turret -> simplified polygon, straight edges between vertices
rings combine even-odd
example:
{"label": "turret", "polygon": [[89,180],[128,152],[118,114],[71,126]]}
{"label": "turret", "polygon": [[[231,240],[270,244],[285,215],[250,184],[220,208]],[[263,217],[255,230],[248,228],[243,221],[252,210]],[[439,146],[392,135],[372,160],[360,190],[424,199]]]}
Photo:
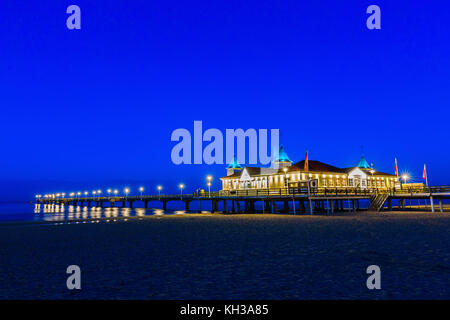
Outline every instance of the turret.
{"label": "turret", "polygon": [[364,157],[365,156],[362,156],[357,166],[357,167],[366,169],[370,169],[371,167],[368,163]]}
{"label": "turret", "polygon": [[238,171],[242,171],[243,168],[242,167],[238,162],[236,156],[234,156],[232,161],[227,167],[227,176],[233,175],[234,173]]}
{"label": "turret", "polygon": [[292,164],[292,162],[285,151],[282,145],[280,148],[278,154],[278,156],[277,154],[273,163],[273,168],[278,169],[291,166]]}

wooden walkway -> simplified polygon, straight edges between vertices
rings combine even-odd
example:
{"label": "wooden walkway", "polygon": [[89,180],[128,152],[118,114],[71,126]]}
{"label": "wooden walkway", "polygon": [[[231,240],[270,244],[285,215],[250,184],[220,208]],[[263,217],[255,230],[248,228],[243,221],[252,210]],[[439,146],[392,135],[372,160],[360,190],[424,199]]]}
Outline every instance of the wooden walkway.
{"label": "wooden walkway", "polygon": [[[222,203],[222,213],[255,212],[255,203],[260,201],[264,212],[277,212],[277,204],[282,203],[282,211],[289,212],[292,206],[294,213],[304,213],[323,212],[333,213],[337,211],[351,210],[355,211],[360,209],[360,200],[370,200],[370,205],[369,209],[377,211],[393,209],[393,201],[398,200],[398,208],[404,208],[407,200],[429,199],[431,211],[435,211],[434,202],[438,201],[440,210],[443,211],[443,200],[450,199],[450,186],[431,187],[410,189],[371,189],[349,188],[316,188],[312,189],[286,188],[269,190],[265,189],[261,190],[250,189],[233,191],[208,192],[184,194],[171,194],[131,196],[105,196],[44,198],[35,199],[37,203],[43,204],[105,207],[115,207],[117,202],[122,207],[133,207],[137,201],[143,203],[144,208],[148,208],[150,203],[154,201],[161,202],[163,209],[167,209],[167,203],[171,201],[184,201],[186,211],[190,211],[190,203],[198,202],[198,211],[201,211],[202,202],[210,200],[212,212],[219,212],[219,203]],[[347,207],[343,206],[346,201]]]}

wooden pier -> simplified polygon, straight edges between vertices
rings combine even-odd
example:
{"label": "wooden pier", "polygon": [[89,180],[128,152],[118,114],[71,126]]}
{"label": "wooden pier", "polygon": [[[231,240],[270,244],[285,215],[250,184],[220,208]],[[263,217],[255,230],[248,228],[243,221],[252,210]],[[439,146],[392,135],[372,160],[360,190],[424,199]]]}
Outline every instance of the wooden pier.
{"label": "wooden pier", "polygon": [[[317,188],[308,190],[298,188],[261,190],[251,189],[233,191],[207,192],[187,194],[124,196],[106,196],[43,198],[35,199],[38,204],[50,204],[95,207],[116,207],[116,206],[133,208],[137,203],[141,203],[144,208],[148,208],[152,202],[159,202],[165,210],[169,201],[183,201],[186,212],[192,209],[202,212],[202,203],[211,202],[211,212],[219,212],[219,204],[222,204],[221,213],[255,213],[255,203],[260,202],[262,208],[259,212],[266,213],[289,212],[304,214],[309,214],[325,212],[330,214],[340,211],[354,211],[361,210],[359,201],[368,200],[370,204],[369,210],[378,211],[394,209],[393,202],[397,201],[397,209],[404,209],[407,200],[429,200],[432,213],[436,210],[435,205],[438,204],[439,210],[443,212],[443,200],[450,199],[450,186],[440,186],[438,187],[428,187],[416,189],[370,189],[348,188]],[[197,208],[191,208],[192,204],[197,204]]]}

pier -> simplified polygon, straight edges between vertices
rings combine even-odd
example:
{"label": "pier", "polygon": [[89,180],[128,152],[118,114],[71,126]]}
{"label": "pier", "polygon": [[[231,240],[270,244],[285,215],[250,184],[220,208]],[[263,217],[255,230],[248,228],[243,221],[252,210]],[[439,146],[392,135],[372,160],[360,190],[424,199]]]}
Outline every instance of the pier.
{"label": "pier", "polygon": [[[208,192],[186,194],[122,196],[91,196],[79,197],[39,198],[35,200],[39,204],[46,204],[97,207],[124,207],[133,208],[138,202],[145,208],[149,208],[152,202],[159,202],[163,209],[167,209],[167,204],[172,201],[183,201],[186,211],[195,210],[202,211],[202,203],[210,202],[211,212],[236,213],[256,213],[255,204],[259,203],[262,208],[260,212],[265,213],[290,212],[301,214],[326,213],[330,214],[341,211],[355,211],[362,210],[359,203],[363,200],[369,201],[369,210],[376,211],[399,209],[405,209],[407,202],[416,201],[420,204],[420,200],[429,201],[431,212],[444,211],[443,200],[450,200],[450,186],[438,186],[410,189],[390,189],[386,190],[354,188],[316,188],[308,190],[304,188],[285,188],[265,190],[257,189],[248,189],[232,191]],[[397,206],[393,206],[396,201]]]}

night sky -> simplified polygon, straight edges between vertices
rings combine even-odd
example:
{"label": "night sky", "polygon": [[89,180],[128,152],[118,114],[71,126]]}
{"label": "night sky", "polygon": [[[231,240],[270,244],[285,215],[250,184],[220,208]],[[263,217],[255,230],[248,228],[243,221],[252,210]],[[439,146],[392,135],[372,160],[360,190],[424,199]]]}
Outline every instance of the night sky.
{"label": "night sky", "polygon": [[[37,193],[65,192],[129,187],[134,191],[142,184],[149,193],[156,193],[156,184],[162,184],[165,192],[177,192],[177,183],[184,182],[187,193],[198,187],[205,187],[206,174],[214,175],[214,187],[219,188],[219,177],[225,175],[225,165],[173,165],[170,158],[171,150],[175,143],[170,141],[171,132],[179,127],[193,131],[193,120],[202,120],[204,129],[279,128],[282,143],[292,160],[301,161],[309,148],[310,158],[341,167],[357,165],[364,147],[365,158],[378,170],[393,173],[395,156],[401,173],[408,172],[415,181],[421,182],[423,164],[427,164],[429,183],[435,185],[450,184],[449,109],[450,40],[449,5],[432,1],[249,1],[237,0],[215,1],[42,1],[3,1],[0,6],[0,95],[1,115],[0,200],[30,200]],[[71,3],[81,7],[81,30],[68,30],[66,9]],[[381,30],[368,30],[366,9],[371,3],[381,7]]]}

